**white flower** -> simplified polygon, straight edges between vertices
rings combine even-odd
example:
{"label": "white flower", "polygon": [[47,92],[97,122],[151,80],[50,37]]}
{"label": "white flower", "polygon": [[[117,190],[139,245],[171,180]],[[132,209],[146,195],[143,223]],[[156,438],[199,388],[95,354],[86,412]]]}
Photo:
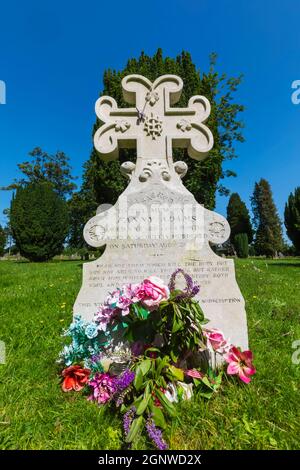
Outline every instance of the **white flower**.
{"label": "white flower", "polygon": [[193,383],[187,384],[183,382],[178,381],[178,385],[183,389],[183,393],[182,398],[184,400],[188,400],[192,398],[193,394]]}
{"label": "white flower", "polygon": [[177,389],[174,384],[170,383],[167,388],[165,392],[164,393],[167,399],[172,403],[174,402],[177,403],[178,401]]}

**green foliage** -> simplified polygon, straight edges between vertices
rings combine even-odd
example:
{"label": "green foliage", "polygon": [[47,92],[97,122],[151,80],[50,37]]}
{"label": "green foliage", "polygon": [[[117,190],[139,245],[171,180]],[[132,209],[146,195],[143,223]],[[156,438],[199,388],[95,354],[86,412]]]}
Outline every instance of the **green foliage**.
{"label": "green foliage", "polygon": [[[0,261],[0,289],[1,339],[6,345],[6,363],[0,365],[0,448],[25,450],[36,449],[80,449],[101,450],[122,449],[121,418],[104,407],[94,406],[77,393],[64,394],[58,386],[56,359],[62,347],[61,329],[72,322],[72,306],[82,282],[81,262],[75,261],[38,263]],[[171,449],[193,450],[198,449],[240,449],[300,449],[299,425],[300,420],[299,393],[300,367],[291,361],[291,356],[295,351],[291,344],[300,338],[300,289],[295,288],[299,283],[300,260],[295,258],[290,260],[235,260],[238,282],[246,301],[251,350],[254,351],[257,374],[250,386],[238,386],[230,380],[219,394],[215,394],[214,399],[208,402],[198,395],[192,400],[180,403],[177,407],[177,416],[167,431]],[[142,450],[149,449],[149,443],[141,436],[135,447]],[[164,428],[157,420],[157,426]]]}
{"label": "green foliage", "polygon": [[[211,54],[210,67],[207,73],[200,73],[196,68],[189,53],[184,51],[174,59],[169,57],[164,58],[159,48],[152,58],[142,52],[138,59],[130,59],[124,69],[120,71],[107,70],[104,74],[104,88],[102,94],[114,97],[120,106],[129,106],[124,101],[121,89],[121,79],[128,74],[142,74],[152,81],[161,75],[169,73],[178,75],[183,79],[184,87],[178,106],[186,106],[189,98],[193,95],[201,94],[207,97],[211,103],[212,111],[207,123],[214,136],[214,146],[209,158],[202,162],[198,162],[188,157],[187,152],[182,149],[175,149],[173,159],[187,161],[189,168],[185,181],[186,187],[193,193],[197,201],[204,204],[207,208],[212,209],[215,205],[215,194],[217,190],[224,195],[229,191],[220,184],[220,180],[227,176],[235,176],[234,172],[222,170],[223,161],[236,157],[234,145],[236,141],[243,142],[241,131],[243,124],[238,119],[238,113],[244,110],[243,106],[233,102],[233,96],[241,81],[241,77],[235,78],[227,78],[225,74],[220,74],[215,70],[216,54]],[[103,162],[94,148],[91,154],[90,160],[86,164],[83,179],[83,185],[85,189],[90,188],[90,197],[94,196],[98,204],[107,203],[114,204],[120,194],[127,185],[126,178],[120,174],[120,164],[126,161],[135,161],[135,150],[120,149],[119,161]],[[94,126],[94,133],[101,123],[97,120]]]}
{"label": "green foliage", "polygon": [[73,248],[82,249],[87,249],[88,247],[83,238],[83,231],[85,223],[92,217],[94,216],[98,205],[94,186],[90,183],[93,176],[93,172],[96,171],[90,159],[84,165],[84,173],[82,186],[80,191],[73,193],[71,198],[69,199],[68,203],[70,215],[70,229],[68,237],[68,245]]}
{"label": "green foliage", "polygon": [[294,192],[289,195],[288,201],[285,206],[284,218],[285,220],[285,226],[287,230],[287,234],[294,246],[298,253],[300,253],[300,187],[297,187]]}
{"label": "green foliage", "polygon": [[73,182],[74,178],[71,173],[71,168],[69,164],[69,159],[64,152],[58,151],[53,155],[51,155],[44,151],[39,147],[35,147],[29,154],[32,158],[31,162],[28,161],[18,164],[18,167],[24,176],[21,178],[16,180],[8,186],[0,189],[10,190],[15,189],[31,183],[49,183],[58,195],[64,198],[72,193],[76,186]]}
{"label": "green foliage", "polygon": [[261,179],[255,186],[252,198],[251,199],[254,218],[253,220],[256,230],[255,243],[254,241],[255,250],[257,255],[265,255],[268,257],[273,257],[276,253],[282,249],[283,243],[281,224],[274,201],[270,185],[265,179]]}
{"label": "green foliage", "polygon": [[239,233],[235,235],[234,242],[234,246],[236,250],[237,254],[239,258],[247,258],[249,254],[249,250],[248,237],[246,233]]}
{"label": "green foliage", "polygon": [[254,246],[252,245],[250,245],[249,248],[249,256],[253,256],[252,257],[256,255]]}
{"label": "green foliage", "polygon": [[[181,291],[175,290],[171,294],[169,299],[161,302],[158,309],[150,314],[148,310],[144,309],[140,304],[133,304],[128,315],[126,317],[126,327],[125,338],[129,341],[139,341],[146,344],[155,344],[155,338],[160,337],[162,344],[159,349],[160,353],[170,357],[175,362],[186,357],[194,352],[206,347],[206,343],[203,336],[201,326],[207,322],[198,302],[190,298],[178,300],[176,299],[181,295]],[[116,319],[115,322],[124,321]]]}
{"label": "green foliage", "polygon": [[[167,416],[174,417],[176,414],[176,410],[174,406],[165,396],[161,391],[161,390],[166,388],[170,374],[174,381],[175,379],[174,375],[170,372],[171,362],[168,356],[153,358],[151,360],[146,356],[144,357],[140,357],[134,368],[135,372],[134,389],[137,396],[136,397],[134,403],[137,415],[144,415],[146,416],[154,412],[158,421],[156,424],[159,426],[165,427]],[[156,401],[158,398],[162,405],[161,413],[156,411],[157,406]],[[148,353],[154,353],[153,348],[149,348]]]}
{"label": "green foliage", "polygon": [[6,235],[5,231],[0,224],[0,257],[2,257],[4,255],[6,242]]}
{"label": "green foliage", "polygon": [[81,191],[74,193],[68,202],[68,205],[70,217],[70,228],[68,236],[68,245],[70,248],[83,249],[87,249],[87,245],[84,240],[83,236],[83,232],[84,226],[89,219],[90,218],[95,215],[97,205],[94,201],[93,197],[88,197],[85,191],[81,189]]}
{"label": "green foliage", "polygon": [[[126,317],[120,316],[112,317],[112,323],[110,327],[112,331],[124,329],[123,338],[131,343],[139,344],[144,352],[136,357],[130,367],[135,373],[133,386],[126,389],[122,394],[123,402],[122,412],[130,412],[134,407],[136,415],[126,439],[126,443],[133,443],[139,436],[151,415],[156,426],[165,428],[168,421],[177,416],[177,409],[170,399],[166,396],[164,392],[175,393],[176,401],[181,401],[189,389],[192,395],[191,389],[193,385],[206,398],[210,398],[220,386],[222,374],[215,373],[209,369],[208,354],[206,340],[202,331],[202,325],[207,323],[198,301],[193,300],[192,288],[198,286],[186,285],[190,292],[172,289],[168,300],[162,301],[155,311],[149,311],[139,302],[132,304]],[[184,369],[194,368],[193,361],[197,361],[197,367],[202,369],[197,380],[185,375]]]}
{"label": "green foliage", "polygon": [[[178,412],[176,407],[164,393],[172,383],[176,387],[177,393],[177,400],[183,401],[184,389],[180,395],[181,385],[185,379],[183,370],[175,366],[168,355],[161,355],[161,350],[154,348],[148,348],[145,352],[145,356],[140,356],[134,365],[135,377],[133,385],[133,389],[128,390],[125,397],[128,401],[128,395],[134,396],[134,402],[128,405],[127,410],[135,406],[137,418],[133,422],[126,440],[127,443],[134,442],[139,436],[137,429],[141,433],[148,417],[151,415],[156,426],[165,430],[171,418],[175,418]],[[221,385],[223,372],[216,372],[210,370],[200,379],[189,379],[202,397],[208,399],[212,397],[217,391]],[[126,408],[123,404],[123,412]]]}
{"label": "green foliage", "polygon": [[227,219],[230,225],[231,229],[231,234],[230,239],[233,244],[236,234],[244,233],[248,235],[248,242],[251,243],[253,238],[253,234],[252,227],[250,219],[249,212],[245,204],[241,199],[238,193],[232,193],[230,197],[229,202],[227,208]]}
{"label": "green foliage", "polygon": [[10,218],[11,227],[15,241],[21,255],[32,261],[44,261],[52,258],[63,251],[63,244],[67,234],[69,225],[69,220],[67,206],[66,202],[55,192],[49,184],[45,183],[39,184],[35,183],[31,183],[26,186],[17,188],[16,194],[11,203]]}
{"label": "green foliage", "polygon": [[127,437],[126,440],[127,443],[132,443],[139,435],[142,429],[143,423],[144,425],[144,420],[143,416],[139,416],[135,419],[134,419],[131,425],[130,432],[129,432]]}
{"label": "green foliage", "polygon": [[6,238],[6,242],[7,248],[9,253],[11,253],[12,247],[14,246],[15,242],[13,238],[13,234],[11,229],[10,220],[10,210],[11,209],[7,208],[3,210],[3,214],[5,215],[7,220],[6,225],[4,229],[5,234]]}

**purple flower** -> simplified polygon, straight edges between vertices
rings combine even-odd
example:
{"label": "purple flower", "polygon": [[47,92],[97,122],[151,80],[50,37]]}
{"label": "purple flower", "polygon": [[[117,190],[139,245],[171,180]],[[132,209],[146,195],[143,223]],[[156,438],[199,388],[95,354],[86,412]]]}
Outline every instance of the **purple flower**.
{"label": "purple flower", "polygon": [[198,285],[194,284],[192,277],[185,272],[182,268],[179,268],[175,270],[170,279],[169,286],[169,288],[171,292],[175,290],[176,288],[176,278],[178,274],[182,274],[185,280],[186,284],[186,286],[182,292],[176,296],[176,300],[178,301],[186,299],[190,299],[192,298],[199,292],[200,288]]}
{"label": "purple flower", "polygon": [[121,295],[118,300],[117,305],[117,307],[121,310],[122,316],[125,316],[129,314],[129,308],[132,303],[131,299],[125,296],[126,295]]}
{"label": "purple flower", "polygon": [[110,323],[115,317],[128,315],[130,311],[130,305],[139,301],[140,300],[135,297],[135,293],[138,285],[130,284],[126,284],[120,290],[119,288],[109,294],[106,299],[104,303],[100,308],[95,317],[95,321],[101,326],[99,328],[105,331],[108,323]]}
{"label": "purple flower", "polygon": [[104,373],[96,373],[94,378],[90,380],[88,384],[89,384],[92,389],[92,393],[88,398],[89,400],[96,401],[100,404],[103,404],[109,401],[115,392],[116,391],[115,384],[115,379],[108,374]]}
{"label": "purple flower", "polygon": [[116,314],[115,310],[104,305],[105,306],[100,307],[100,310],[96,313],[95,318],[95,322],[99,324],[99,329],[106,331],[107,326],[115,315]]}
{"label": "purple flower", "polygon": [[135,377],[135,373],[132,371],[128,369],[126,369],[118,378],[117,377],[115,382],[116,390],[116,391],[120,392],[126,389],[133,381]]}
{"label": "purple flower", "polygon": [[162,436],[162,433],[160,429],[156,427],[154,422],[150,415],[146,422],[146,426],[147,432],[149,437],[157,448],[160,450],[166,450],[168,447]]}
{"label": "purple flower", "polygon": [[99,353],[101,354],[93,354],[91,357],[91,361],[92,363],[96,363],[100,362],[103,357],[103,353]]}
{"label": "purple flower", "polygon": [[133,420],[135,416],[136,409],[135,407],[131,407],[124,415],[123,420],[123,428],[126,436],[127,436],[130,430],[131,425]]}
{"label": "purple flower", "polygon": [[136,374],[128,369],[126,369],[120,376],[115,379],[115,386],[116,390],[114,398],[116,403],[116,406],[120,406],[123,402],[126,394],[126,390],[130,385],[133,381]]}
{"label": "purple flower", "polygon": [[138,340],[131,344],[131,351],[133,355],[137,357],[138,356],[144,353],[145,349],[145,343],[144,343],[140,340]]}

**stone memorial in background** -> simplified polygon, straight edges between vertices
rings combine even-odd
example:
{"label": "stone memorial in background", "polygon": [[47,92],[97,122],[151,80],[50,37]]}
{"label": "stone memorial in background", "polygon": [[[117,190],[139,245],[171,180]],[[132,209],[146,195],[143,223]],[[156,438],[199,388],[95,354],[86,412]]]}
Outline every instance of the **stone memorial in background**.
{"label": "stone memorial in background", "polygon": [[213,146],[213,136],[205,123],[210,113],[210,102],[203,96],[191,96],[187,108],[176,108],[183,86],[181,78],[174,75],[164,75],[152,82],[140,75],[128,75],[122,81],[124,100],[132,106],[120,109],[115,100],[108,96],[100,97],[96,103],[96,113],[102,124],[94,136],[95,147],[104,160],[118,159],[118,148],[136,148],[136,163],[128,162],[122,164],[120,170],[129,178],[129,183],[114,207],[100,206],[95,216],[88,221],[84,229],[84,237],[87,243],[94,247],[106,246],[103,254],[99,259],[83,264],[83,283],[74,306],[74,313],[90,321],[109,292],[128,282],[139,282],[151,275],[156,275],[167,283],[174,270],[179,267],[185,269],[201,287],[197,297],[206,317],[210,320],[209,326],[221,329],[227,338],[244,349],[248,347],[247,325],[244,301],[236,281],[233,260],[216,256],[209,244],[221,244],[229,238],[230,228],[226,219],[220,215],[204,208],[184,186],[182,179],[188,170],[187,165],[182,161],[173,162],[172,151],[175,147],[187,148],[190,157],[199,160],[204,159]]}

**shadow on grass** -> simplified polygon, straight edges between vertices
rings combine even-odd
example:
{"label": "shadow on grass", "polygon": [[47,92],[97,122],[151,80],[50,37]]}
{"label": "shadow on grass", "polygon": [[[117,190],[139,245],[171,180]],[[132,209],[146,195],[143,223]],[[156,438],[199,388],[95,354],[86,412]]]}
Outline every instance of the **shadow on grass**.
{"label": "shadow on grass", "polygon": [[81,266],[84,261],[79,259],[64,259],[60,260],[51,260],[47,261],[37,262],[26,260],[8,260],[14,264],[29,264],[34,265],[53,264],[58,264],[67,262],[70,263],[80,263],[77,265]]}
{"label": "shadow on grass", "polygon": [[300,259],[299,262],[283,262],[285,261],[279,262],[267,262],[267,265],[270,267],[295,267],[300,268]]}

